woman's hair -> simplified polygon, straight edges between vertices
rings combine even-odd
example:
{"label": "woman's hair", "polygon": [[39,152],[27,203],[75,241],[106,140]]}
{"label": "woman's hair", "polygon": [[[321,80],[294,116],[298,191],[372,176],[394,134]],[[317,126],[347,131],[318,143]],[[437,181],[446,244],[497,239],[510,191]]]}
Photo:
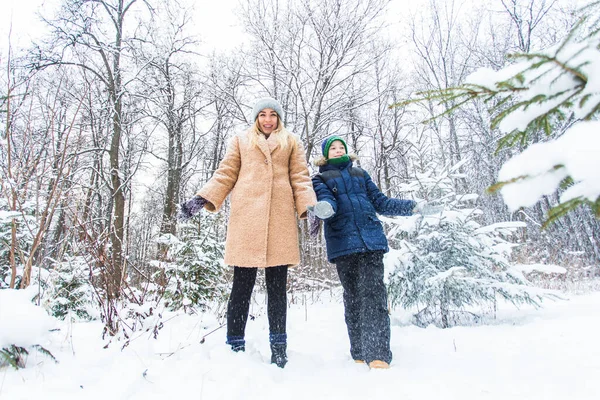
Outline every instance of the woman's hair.
{"label": "woman's hair", "polygon": [[[275,135],[275,139],[276,138],[281,149],[286,149],[290,142],[291,138],[293,141],[293,136],[285,128],[278,114],[277,116],[277,128],[269,135]],[[258,117],[250,130],[250,142],[252,146],[257,146],[258,142],[258,135],[263,134],[259,127]]]}

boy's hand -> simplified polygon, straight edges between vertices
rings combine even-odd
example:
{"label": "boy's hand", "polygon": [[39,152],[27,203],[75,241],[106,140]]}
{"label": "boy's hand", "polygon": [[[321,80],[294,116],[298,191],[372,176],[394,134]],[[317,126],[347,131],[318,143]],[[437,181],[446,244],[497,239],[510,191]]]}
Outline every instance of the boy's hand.
{"label": "boy's hand", "polygon": [[322,219],[326,219],[334,215],[334,210],[330,203],[326,201],[319,201],[313,206],[308,206],[307,209],[310,213],[314,214],[317,218]]}
{"label": "boy's hand", "polygon": [[444,209],[444,205],[432,205],[426,202],[427,201],[423,201],[419,203],[417,203],[417,204],[413,210],[413,214],[419,213],[420,214],[424,216],[429,215],[437,214],[441,213]]}
{"label": "boy's hand", "polygon": [[208,202],[207,200],[200,196],[195,196],[187,201],[179,205],[179,210],[177,216],[178,221],[182,222],[186,221],[198,213]]}

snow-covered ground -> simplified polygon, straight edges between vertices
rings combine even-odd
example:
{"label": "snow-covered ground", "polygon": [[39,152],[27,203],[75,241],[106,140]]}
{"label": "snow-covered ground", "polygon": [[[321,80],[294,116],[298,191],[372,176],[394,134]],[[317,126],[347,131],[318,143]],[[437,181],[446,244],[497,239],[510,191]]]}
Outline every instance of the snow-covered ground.
{"label": "snow-covered ground", "polygon": [[541,310],[526,308],[518,310],[508,304],[500,308],[497,321],[485,326],[460,327],[443,330],[433,327],[424,329],[406,324],[407,314],[395,311],[392,318],[392,349],[395,357],[390,370],[370,370],[366,366],[354,364],[349,355],[342,305],[335,301],[309,306],[292,306],[288,315],[289,363],[283,370],[269,364],[270,358],[266,317],[255,303],[253,313],[258,316],[247,324],[247,353],[233,354],[224,343],[224,328],[208,336],[202,345],[199,340],[214,328],[217,321],[206,315],[202,317],[180,316],[167,322],[156,341],[143,334],[122,351],[117,344],[104,350],[98,323],[63,324],[60,331],[52,332],[49,343],[43,343],[61,362],[56,364],[37,352],[32,352],[25,369],[17,370],[5,367],[0,370],[0,399],[87,399],[287,399],[346,399],[444,399],[595,400],[600,398],[600,387],[597,382],[600,375],[600,293],[573,296],[567,301],[547,302]]}

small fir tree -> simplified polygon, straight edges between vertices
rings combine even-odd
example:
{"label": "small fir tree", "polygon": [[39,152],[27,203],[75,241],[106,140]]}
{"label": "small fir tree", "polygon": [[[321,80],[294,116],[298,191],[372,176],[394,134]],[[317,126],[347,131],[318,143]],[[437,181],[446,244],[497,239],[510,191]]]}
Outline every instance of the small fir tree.
{"label": "small fir tree", "polygon": [[215,238],[215,225],[221,223],[218,215],[212,215],[205,213],[201,213],[194,220],[195,222],[180,225],[180,239],[175,238],[170,235],[163,236],[158,240],[169,247],[169,258],[172,262],[163,262],[155,264],[161,266],[161,270],[167,282],[164,297],[168,308],[172,310],[183,309],[190,307],[204,309],[211,301],[222,299],[226,292],[226,269],[223,264],[224,244]]}
{"label": "small fir tree", "polygon": [[94,319],[93,315],[94,303],[94,293],[89,280],[88,262],[82,257],[68,258],[64,261],[56,264],[50,272],[49,279],[45,284],[46,290],[43,297],[45,306],[49,309],[53,316],[64,320],[69,314],[72,319],[89,320]]}
{"label": "small fir tree", "polygon": [[[14,249],[15,264],[17,271],[14,288],[20,287],[22,275],[23,267],[19,253],[23,252],[26,254],[31,250],[34,238],[32,234],[37,228],[37,222],[35,218],[35,204],[27,201],[20,205],[22,211],[12,211],[5,198],[0,198],[0,289],[9,287],[12,274],[10,256],[11,248]],[[14,242],[12,230],[15,225],[15,236],[16,242]]]}
{"label": "small fir tree", "polygon": [[[450,173],[445,172],[437,176],[432,173],[425,174],[416,182],[409,184],[409,188],[420,188],[416,195],[439,196],[436,201],[444,204],[444,211],[437,215],[412,217],[412,224],[399,220],[389,219],[395,226],[391,233],[398,239],[390,242],[398,248],[388,256],[387,262],[393,266],[388,276],[388,289],[392,306],[400,305],[407,308],[416,308],[415,323],[421,326],[432,324],[445,328],[479,320],[481,313],[487,306],[495,307],[497,295],[515,304],[526,303],[537,305],[545,297],[554,296],[552,292],[530,286],[521,272],[511,267],[509,260],[510,250],[514,245],[506,240],[506,236],[524,224],[520,222],[501,223],[483,228],[476,220],[481,211],[467,206],[474,199],[474,195],[457,196],[454,192]],[[429,197],[431,203],[435,203],[436,199]]]}

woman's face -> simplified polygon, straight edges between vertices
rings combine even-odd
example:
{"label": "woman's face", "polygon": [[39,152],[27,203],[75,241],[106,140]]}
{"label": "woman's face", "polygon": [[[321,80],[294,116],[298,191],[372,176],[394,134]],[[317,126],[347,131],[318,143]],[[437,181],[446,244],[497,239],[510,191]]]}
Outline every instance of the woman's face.
{"label": "woman's face", "polygon": [[272,133],[278,126],[278,116],[274,109],[267,108],[260,111],[258,115],[258,122],[260,129],[263,133],[268,134]]}
{"label": "woman's face", "polygon": [[338,140],[336,140],[330,145],[327,159],[331,159],[340,157],[346,154],[346,151],[344,146],[342,142]]}

